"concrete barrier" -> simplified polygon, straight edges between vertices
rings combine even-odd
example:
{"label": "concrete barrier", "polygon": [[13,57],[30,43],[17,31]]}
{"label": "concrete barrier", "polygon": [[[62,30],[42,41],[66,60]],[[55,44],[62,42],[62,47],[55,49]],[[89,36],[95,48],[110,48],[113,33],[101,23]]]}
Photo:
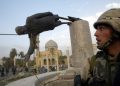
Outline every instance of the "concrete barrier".
{"label": "concrete barrier", "polygon": [[40,74],[38,75],[25,78],[12,82],[7,84],[6,86],[40,86],[40,83],[45,80],[49,79],[57,75],[59,72],[50,72],[48,73]]}
{"label": "concrete barrier", "polygon": [[54,78],[56,76],[58,76],[56,75],[60,73],[58,72],[52,72],[54,73],[46,74],[44,75],[46,76],[40,77],[37,81],[36,79],[35,86],[44,86],[44,84],[45,84],[47,80]]}

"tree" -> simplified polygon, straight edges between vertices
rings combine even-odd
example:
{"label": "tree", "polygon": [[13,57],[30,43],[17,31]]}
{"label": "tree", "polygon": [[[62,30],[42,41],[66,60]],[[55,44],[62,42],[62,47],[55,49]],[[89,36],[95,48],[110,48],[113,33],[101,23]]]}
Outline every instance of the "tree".
{"label": "tree", "polygon": [[15,65],[14,64],[14,58],[17,54],[17,50],[14,48],[12,49],[11,50],[9,56],[10,56],[11,66]]}
{"label": "tree", "polygon": [[6,57],[2,57],[3,64],[5,67],[7,59]]}
{"label": "tree", "polygon": [[6,61],[7,57],[2,57],[2,61]]}
{"label": "tree", "polygon": [[60,56],[59,59],[59,64],[65,64],[65,59],[68,57],[66,56]]}
{"label": "tree", "polygon": [[21,58],[17,59],[16,60],[16,65],[22,67],[26,66],[25,65],[24,56],[24,52],[22,51],[21,50],[18,54],[18,56]]}
{"label": "tree", "polygon": [[10,67],[11,63],[10,65],[10,58],[6,57],[2,57],[2,61],[5,63],[3,63],[4,67],[8,67],[6,68]]}
{"label": "tree", "polygon": [[13,59],[15,59],[13,58],[17,55],[17,51],[14,47],[12,50],[11,48],[10,54],[10,58]]}
{"label": "tree", "polygon": [[22,50],[19,54],[20,58],[24,58],[24,52]]}
{"label": "tree", "polygon": [[25,65],[25,61],[24,63],[22,59],[16,59],[16,66],[20,67],[24,67]]}
{"label": "tree", "polygon": [[29,66],[34,66],[35,65],[35,61],[34,60],[30,60],[29,62]]}

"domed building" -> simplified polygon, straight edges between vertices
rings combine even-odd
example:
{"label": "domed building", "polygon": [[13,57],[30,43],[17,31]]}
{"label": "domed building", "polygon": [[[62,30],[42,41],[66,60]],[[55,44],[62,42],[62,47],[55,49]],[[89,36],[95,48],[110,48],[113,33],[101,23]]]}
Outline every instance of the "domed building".
{"label": "domed building", "polygon": [[45,49],[46,51],[52,49],[50,48],[58,49],[58,46],[56,42],[52,40],[49,40],[45,45]]}
{"label": "domed building", "polygon": [[[37,61],[36,63],[37,67],[41,67],[39,68],[44,67],[49,71],[58,71],[60,67],[60,63],[59,58],[62,57],[62,51],[60,50],[58,50],[58,46],[56,42],[52,40],[49,40],[45,45],[45,51],[41,51],[39,54],[39,58],[38,56],[36,61]],[[65,62],[67,65],[66,61]]]}

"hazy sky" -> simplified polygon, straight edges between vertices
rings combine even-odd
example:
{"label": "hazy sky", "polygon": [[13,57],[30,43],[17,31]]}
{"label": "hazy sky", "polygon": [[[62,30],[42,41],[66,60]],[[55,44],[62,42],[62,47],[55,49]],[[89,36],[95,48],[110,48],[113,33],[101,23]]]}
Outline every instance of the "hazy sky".
{"label": "hazy sky", "polygon": [[[8,33],[9,34],[16,34],[15,31],[15,27],[17,26],[24,25],[27,17],[37,13],[47,12],[49,11],[53,13],[53,14],[57,14],[60,16],[64,17],[71,16],[80,18],[84,19],[88,21],[90,25],[90,27],[92,38],[93,43],[95,43],[94,33],[95,31],[92,25],[96,20],[100,14],[107,10],[111,8],[119,7],[120,9],[120,0],[0,0],[0,34]],[[45,43],[50,40],[52,39],[53,40],[58,44],[59,49],[64,50],[66,50],[68,46],[70,49],[71,42],[70,44],[69,27],[66,25],[61,25],[63,26],[56,27],[54,30],[41,33],[40,36],[40,50],[44,50]],[[8,56],[10,51],[13,48],[15,48],[19,51],[17,52],[22,51],[26,52],[28,48],[29,44],[29,40],[27,35],[21,36],[6,36],[0,35],[0,58],[4,56]]]}

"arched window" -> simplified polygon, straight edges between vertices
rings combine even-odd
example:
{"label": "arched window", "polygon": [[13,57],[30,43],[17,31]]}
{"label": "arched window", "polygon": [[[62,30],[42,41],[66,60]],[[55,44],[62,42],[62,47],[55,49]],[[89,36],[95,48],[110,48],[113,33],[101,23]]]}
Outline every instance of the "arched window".
{"label": "arched window", "polygon": [[52,65],[55,65],[55,60],[56,59],[52,58]]}
{"label": "arched window", "polygon": [[44,65],[47,65],[47,62],[45,58],[44,61]]}

